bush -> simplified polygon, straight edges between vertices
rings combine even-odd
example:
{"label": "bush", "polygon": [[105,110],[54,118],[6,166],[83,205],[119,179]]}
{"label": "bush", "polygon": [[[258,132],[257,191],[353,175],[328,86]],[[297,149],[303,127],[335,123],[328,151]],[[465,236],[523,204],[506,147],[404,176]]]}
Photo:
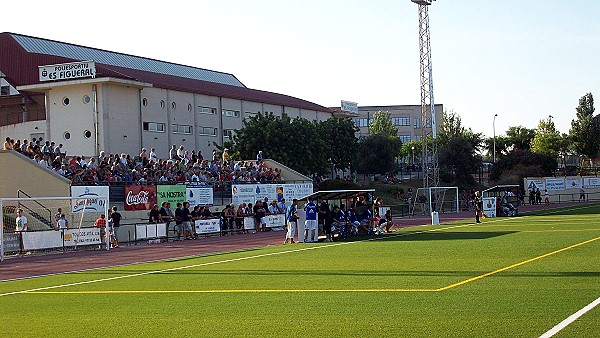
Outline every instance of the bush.
{"label": "bush", "polygon": [[322,191],[331,190],[357,190],[362,188],[356,184],[355,183],[342,180],[327,180],[322,182],[319,185],[319,190],[324,190]]}

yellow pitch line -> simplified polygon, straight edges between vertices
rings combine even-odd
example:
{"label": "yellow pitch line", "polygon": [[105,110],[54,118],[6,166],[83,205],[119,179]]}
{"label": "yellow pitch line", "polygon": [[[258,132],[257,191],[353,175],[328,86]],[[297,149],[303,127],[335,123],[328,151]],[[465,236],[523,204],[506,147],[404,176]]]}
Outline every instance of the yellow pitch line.
{"label": "yellow pitch line", "polygon": [[543,258],[565,251],[569,250],[576,247],[590,243],[600,239],[600,236],[592,239],[569,246],[552,252],[523,261],[500,269],[477,276],[469,279],[440,288],[435,291],[444,291],[453,288],[475,281],[498,273],[520,266]]}
{"label": "yellow pitch line", "polygon": [[354,293],[388,293],[411,292],[436,292],[439,290],[433,289],[308,289],[304,290],[284,289],[244,289],[240,290],[230,289],[226,289],[222,290],[112,290],[90,291],[43,291],[21,292],[28,294],[184,294],[197,293],[201,294],[210,293],[334,293],[332,292],[339,293],[343,292]]}

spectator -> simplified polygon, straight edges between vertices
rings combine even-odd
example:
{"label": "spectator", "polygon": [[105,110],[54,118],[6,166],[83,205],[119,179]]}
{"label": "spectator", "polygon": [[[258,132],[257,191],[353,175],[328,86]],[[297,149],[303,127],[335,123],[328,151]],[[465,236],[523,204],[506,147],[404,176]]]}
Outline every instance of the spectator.
{"label": "spectator", "polygon": [[23,209],[19,208],[17,210],[17,216],[15,220],[16,223],[15,232],[20,232],[27,231],[28,229],[28,222],[26,216],[23,215]]}
{"label": "spectator", "polygon": [[118,210],[116,206],[113,206],[111,215],[110,216],[110,220],[112,224],[112,232],[114,241],[113,246],[114,248],[119,247],[118,234],[118,230],[120,226],[120,222],[122,218],[122,215],[116,210]]}
{"label": "spectator", "polygon": [[263,152],[264,151],[260,150],[257,155],[256,158],[256,163],[259,164],[263,162],[264,160],[263,156]]}

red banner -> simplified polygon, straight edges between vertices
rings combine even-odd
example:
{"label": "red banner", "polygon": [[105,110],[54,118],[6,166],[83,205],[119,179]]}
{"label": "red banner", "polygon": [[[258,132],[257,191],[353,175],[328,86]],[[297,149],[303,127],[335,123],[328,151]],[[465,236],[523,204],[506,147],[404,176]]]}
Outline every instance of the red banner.
{"label": "red banner", "polygon": [[129,211],[134,210],[151,210],[153,206],[157,203],[157,195],[156,186],[125,186],[125,198],[124,209]]}

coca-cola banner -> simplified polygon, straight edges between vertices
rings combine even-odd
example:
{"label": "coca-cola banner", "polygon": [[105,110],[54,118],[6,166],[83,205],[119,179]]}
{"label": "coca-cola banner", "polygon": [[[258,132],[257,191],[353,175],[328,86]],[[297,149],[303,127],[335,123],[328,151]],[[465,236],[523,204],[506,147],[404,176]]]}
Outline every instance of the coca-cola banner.
{"label": "coca-cola banner", "polygon": [[154,204],[157,204],[157,193],[156,186],[125,186],[125,200],[124,209],[129,211],[132,210],[151,210]]}

